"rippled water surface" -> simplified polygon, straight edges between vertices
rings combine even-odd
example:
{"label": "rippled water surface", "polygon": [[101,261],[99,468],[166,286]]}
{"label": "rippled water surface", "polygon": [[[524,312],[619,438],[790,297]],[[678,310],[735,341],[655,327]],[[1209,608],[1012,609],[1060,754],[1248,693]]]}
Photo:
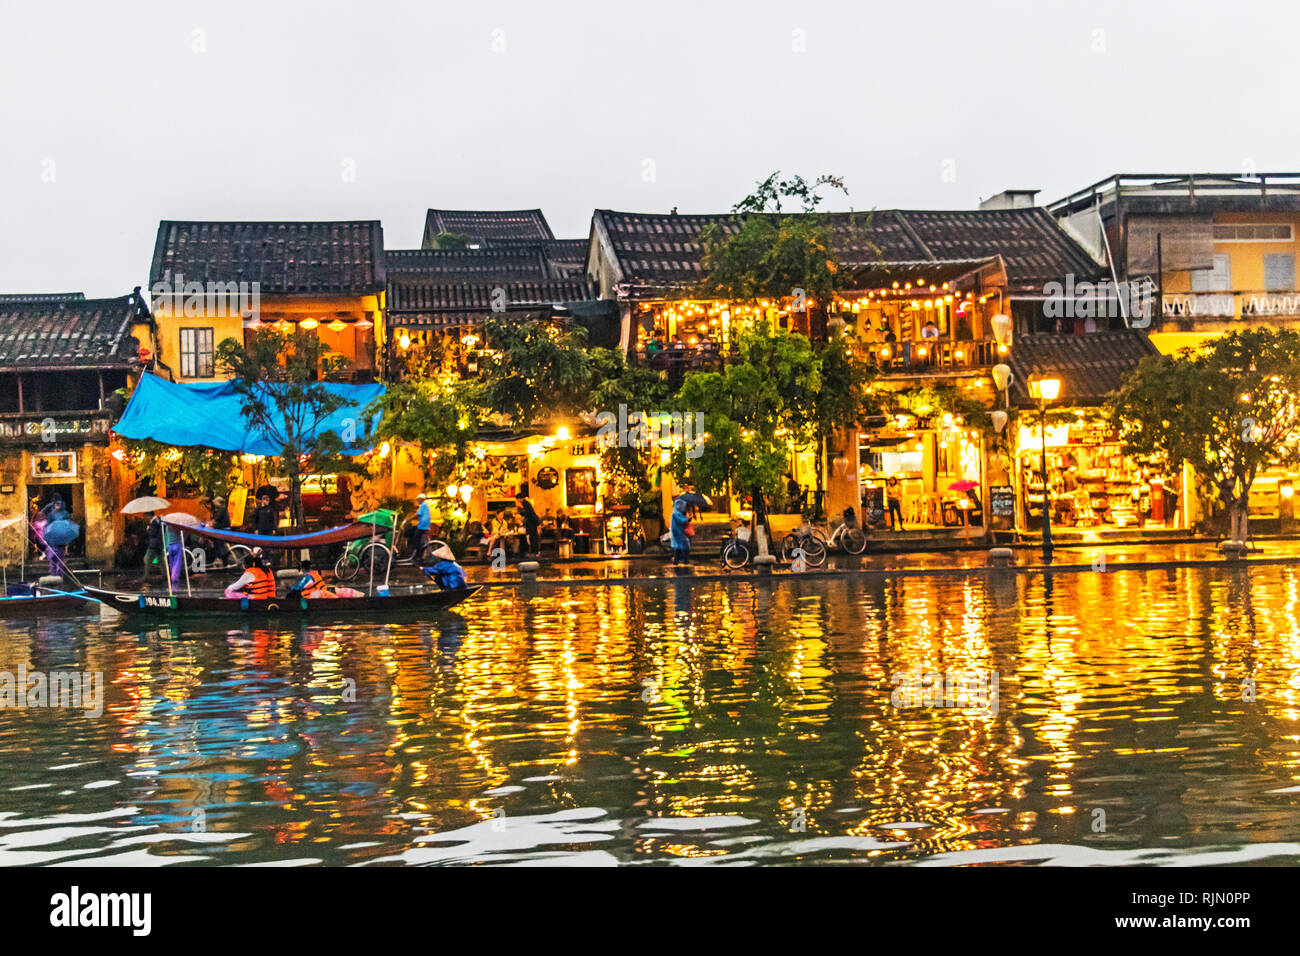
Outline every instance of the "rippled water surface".
{"label": "rippled water surface", "polygon": [[[121,864],[676,863],[1074,864],[1300,863],[1300,570],[1272,567],[1237,570],[1130,571],[1022,577],[843,578],[754,584],[680,581],[654,585],[496,590],[435,621],[230,630],[203,622],[144,632],[98,616],[0,623],[0,670],[103,672],[103,716],[51,708],[0,708],[0,864],[113,863]],[[919,667],[924,671],[997,673],[997,712],[893,705],[891,678]]]}

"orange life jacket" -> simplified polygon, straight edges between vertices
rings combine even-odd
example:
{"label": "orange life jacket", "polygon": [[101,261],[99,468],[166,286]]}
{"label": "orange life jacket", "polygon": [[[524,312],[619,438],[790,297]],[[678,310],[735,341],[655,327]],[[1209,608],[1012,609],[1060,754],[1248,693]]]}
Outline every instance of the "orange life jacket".
{"label": "orange life jacket", "polygon": [[305,592],[310,592],[324,587],[325,582],[323,576],[317,571],[313,570],[306,573],[310,580],[310,584],[302,589]]}
{"label": "orange life jacket", "polygon": [[261,600],[273,599],[276,595],[276,580],[273,573],[261,567],[256,567],[249,570],[254,579],[246,586],[246,591],[251,598]]}

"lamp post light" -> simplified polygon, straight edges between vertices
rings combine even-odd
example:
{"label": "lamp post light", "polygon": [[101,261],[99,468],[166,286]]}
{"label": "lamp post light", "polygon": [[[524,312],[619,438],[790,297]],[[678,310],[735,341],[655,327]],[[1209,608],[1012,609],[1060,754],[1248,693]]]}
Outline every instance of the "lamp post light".
{"label": "lamp post light", "polygon": [[1044,377],[1029,380],[1030,395],[1039,402],[1040,419],[1041,457],[1040,461],[1043,484],[1042,523],[1042,557],[1045,565],[1051,563],[1053,549],[1050,522],[1050,485],[1048,477],[1046,455],[1046,426],[1045,421],[1046,403],[1055,400],[1059,395],[1061,383],[1059,379]]}

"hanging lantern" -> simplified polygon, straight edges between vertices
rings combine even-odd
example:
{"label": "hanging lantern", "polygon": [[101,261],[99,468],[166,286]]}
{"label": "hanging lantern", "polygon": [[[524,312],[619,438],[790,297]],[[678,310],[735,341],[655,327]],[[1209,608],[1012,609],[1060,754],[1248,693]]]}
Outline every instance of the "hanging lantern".
{"label": "hanging lantern", "polygon": [[347,324],[338,319],[336,319],[327,325],[327,328],[336,333],[344,331],[347,327]]}
{"label": "hanging lantern", "polygon": [[1006,411],[999,409],[991,412],[990,416],[996,433],[1001,434],[1007,423],[1008,419],[1008,415]]}
{"label": "hanging lantern", "polygon": [[999,391],[1003,391],[1007,389],[1013,377],[1011,368],[1005,364],[999,364],[994,366],[991,373],[995,384]]}
{"label": "hanging lantern", "polygon": [[997,314],[992,317],[990,321],[997,343],[1002,346],[1008,346],[1011,342],[1013,324],[1010,316],[1003,314]]}
{"label": "hanging lantern", "polygon": [[316,328],[319,324],[318,320],[309,317],[304,319],[299,323],[301,328],[309,330]]}

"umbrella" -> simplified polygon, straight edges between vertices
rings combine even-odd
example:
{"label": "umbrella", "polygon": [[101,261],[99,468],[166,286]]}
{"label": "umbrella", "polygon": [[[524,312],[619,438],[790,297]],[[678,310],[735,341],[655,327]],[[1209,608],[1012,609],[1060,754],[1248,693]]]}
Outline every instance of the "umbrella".
{"label": "umbrella", "polygon": [[952,483],[948,486],[948,491],[959,492],[965,492],[979,487],[979,482],[972,480],[959,480]]}
{"label": "umbrella", "polygon": [[166,499],[154,496],[143,496],[128,502],[120,511],[124,514],[132,514],[154,512],[171,506]]}
{"label": "umbrella", "polygon": [[161,516],[163,521],[176,526],[197,527],[202,525],[202,521],[194,515],[182,512],[177,512]]}
{"label": "umbrella", "polygon": [[686,492],[678,496],[677,500],[685,500],[688,504],[692,504],[698,506],[707,506],[712,507],[713,501],[706,496],[695,492]]}
{"label": "umbrella", "polygon": [[49,523],[45,528],[41,536],[46,543],[54,547],[66,546],[76,540],[80,534],[80,526],[76,523],[66,519],[60,519]]}

